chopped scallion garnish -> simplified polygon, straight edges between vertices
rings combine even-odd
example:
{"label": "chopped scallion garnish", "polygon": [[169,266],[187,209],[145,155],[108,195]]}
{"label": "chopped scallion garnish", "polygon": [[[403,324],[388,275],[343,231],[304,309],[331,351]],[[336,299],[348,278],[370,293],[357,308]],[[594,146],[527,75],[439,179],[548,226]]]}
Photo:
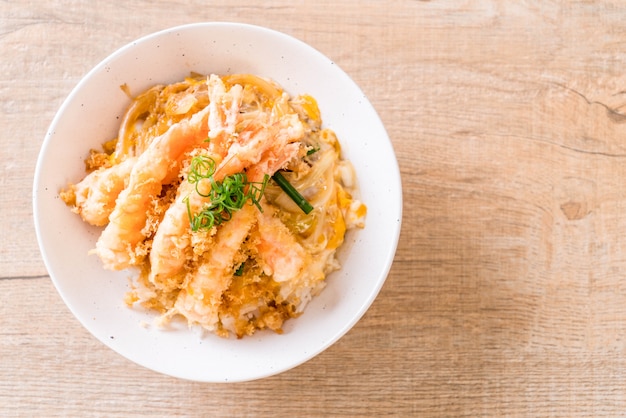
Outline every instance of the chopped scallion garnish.
{"label": "chopped scallion garnish", "polygon": [[245,267],[245,262],[243,263],[241,263],[239,267],[237,269],[234,274],[236,276],[241,276],[243,275],[244,265]]}
{"label": "chopped scallion garnish", "polygon": [[309,156],[319,151],[321,149],[318,147],[314,147],[310,149],[309,149],[306,154],[308,156]]}
{"label": "chopped scallion garnish", "polygon": [[288,181],[282,174],[281,172],[276,172],[272,177],[273,179],[281,188],[298,206],[305,214],[309,214],[314,208]]}
{"label": "chopped scallion garnish", "polygon": [[[262,182],[249,182],[245,173],[238,173],[227,176],[221,181],[215,180],[213,176],[216,169],[215,161],[211,158],[206,156],[197,156],[192,159],[188,176],[188,181],[195,185],[196,193],[209,200],[197,214],[192,213],[188,195],[184,200],[187,206],[188,215],[192,231],[196,232],[200,229],[209,229],[231,219],[233,212],[239,210],[249,201],[262,211],[260,203],[270,175],[265,175]],[[212,187],[205,194],[199,190],[199,182],[203,179],[207,179]]]}

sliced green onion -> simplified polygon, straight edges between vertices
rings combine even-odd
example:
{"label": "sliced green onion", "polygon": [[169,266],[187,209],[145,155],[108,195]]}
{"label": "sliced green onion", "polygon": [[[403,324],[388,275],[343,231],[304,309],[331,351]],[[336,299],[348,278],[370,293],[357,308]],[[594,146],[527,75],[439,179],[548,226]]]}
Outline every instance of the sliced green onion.
{"label": "sliced green onion", "polygon": [[310,149],[309,149],[306,154],[308,156],[309,156],[319,151],[320,149],[320,147],[314,147]]}
{"label": "sliced green onion", "polygon": [[[197,156],[192,159],[188,176],[188,181],[195,185],[196,193],[204,198],[210,199],[197,214],[192,214],[188,195],[184,198],[192,231],[196,232],[201,229],[210,229],[215,225],[219,225],[230,220],[234,212],[241,209],[248,201],[256,206],[259,211],[263,212],[260,202],[270,177],[266,174],[261,182],[249,182],[245,173],[238,173],[227,176],[221,181],[217,181],[213,176],[216,168],[216,163],[212,158],[205,156]],[[200,181],[207,179],[211,186],[209,191],[204,193],[199,190]]]}
{"label": "sliced green onion", "polygon": [[313,210],[313,206],[296,190],[280,172],[276,172],[272,177],[273,179],[280,187],[298,206],[305,214],[309,214]]}
{"label": "sliced green onion", "polygon": [[261,199],[265,191],[265,189],[270,178],[269,174],[265,174],[262,182],[251,182],[247,184],[249,184],[249,188],[247,196],[253,204],[257,207],[260,212],[263,212],[263,209],[260,204]]}
{"label": "sliced green onion", "polygon": [[237,269],[234,274],[236,276],[241,276],[243,275],[244,265],[245,267],[245,262],[244,262],[240,264],[240,265]]}

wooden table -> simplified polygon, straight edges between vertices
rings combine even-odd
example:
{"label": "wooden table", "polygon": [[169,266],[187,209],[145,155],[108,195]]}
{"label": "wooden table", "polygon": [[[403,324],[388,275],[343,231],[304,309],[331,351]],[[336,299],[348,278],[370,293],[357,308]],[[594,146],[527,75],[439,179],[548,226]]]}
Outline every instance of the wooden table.
{"label": "wooden table", "polygon": [[[53,0],[0,2],[0,163],[2,192],[0,226],[0,416],[430,416],[453,417],[500,416],[619,416],[626,412],[626,4],[622,1],[576,2],[442,1],[197,1],[79,2]],[[288,372],[264,380],[238,384],[201,384],[162,376],[131,363],[97,342],[69,312],[51,283],[39,253],[32,220],[31,190],[36,158],[46,130],[60,104],[83,75],[114,50],[139,37],[167,27],[200,21],[236,21],[266,26],[297,37],[329,56],[362,87],[385,123],[397,154],[404,184],[404,221],[395,263],[378,298],[359,324],[335,345],[312,360]]]}

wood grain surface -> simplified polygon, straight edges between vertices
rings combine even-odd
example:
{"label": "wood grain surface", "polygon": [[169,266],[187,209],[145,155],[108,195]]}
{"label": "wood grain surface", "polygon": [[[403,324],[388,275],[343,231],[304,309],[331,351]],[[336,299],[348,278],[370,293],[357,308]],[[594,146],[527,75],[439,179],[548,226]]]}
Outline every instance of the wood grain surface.
{"label": "wood grain surface", "polygon": [[[107,1],[0,1],[0,190],[0,416],[123,416],[313,416],[528,417],[625,416],[626,410],[626,132],[626,4],[622,1],[356,1]],[[64,305],[47,274],[38,249],[32,219],[32,183],[36,160],[47,128],[60,104],[84,74],[114,50],[141,36],[176,25],[201,21],[236,21],[266,26],[302,39],[332,59],[360,85],[384,121],[399,159],[404,189],[403,229],[393,268],[377,300],[356,327],[327,351],[291,371],[263,380],[238,384],[200,384],[163,376],[137,366],[103,346],[83,328]]]}

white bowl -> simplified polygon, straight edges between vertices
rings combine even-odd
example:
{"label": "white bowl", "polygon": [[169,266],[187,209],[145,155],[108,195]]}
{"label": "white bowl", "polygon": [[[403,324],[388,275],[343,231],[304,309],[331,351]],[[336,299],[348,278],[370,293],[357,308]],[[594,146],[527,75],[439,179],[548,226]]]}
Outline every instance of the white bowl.
{"label": "white bowl", "polygon": [[[358,86],[331,60],[309,46],[287,35],[261,27],[230,23],[199,23],[168,29],[142,38],[118,50],[90,71],[71,92],[56,115],[47,133],[38,159],[33,190],[34,217],[39,245],[50,276],[63,300],[85,328],[106,345],[128,359],[152,370],[185,379],[210,382],[245,381],[277,374],[299,365],[326,349],[352,328],[373,302],[388,275],[398,242],[402,212],[402,192],[398,166],[391,143],[377,114]],[[287,321],[282,335],[264,331],[242,339],[225,339],[212,335],[201,335],[185,326],[178,329],[161,329],[151,326],[155,314],[128,308],[123,301],[132,273],[105,271],[96,255],[89,255],[101,230],[84,224],[59,198],[60,189],[84,176],[84,160],[90,148],[99,148],[103,142],[116,136],[120,119],[129,103],[128,97],[119,87],[126,82],[134,95],[157,83],[172,83],[192,73],[252,73],[274,79],[291,94],[308,93],[317,99],[325,126],[335,131],[343,147],[344,156],[353,163],[359,180],[361,197],[368,207],[365,229],[350,232],[340,253],[343,269],[327,277],[327,287],[309,305],[302,316]]]}

